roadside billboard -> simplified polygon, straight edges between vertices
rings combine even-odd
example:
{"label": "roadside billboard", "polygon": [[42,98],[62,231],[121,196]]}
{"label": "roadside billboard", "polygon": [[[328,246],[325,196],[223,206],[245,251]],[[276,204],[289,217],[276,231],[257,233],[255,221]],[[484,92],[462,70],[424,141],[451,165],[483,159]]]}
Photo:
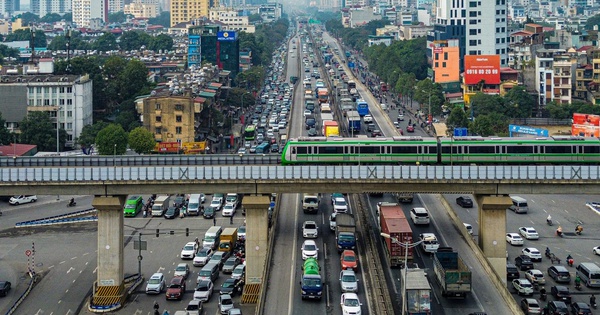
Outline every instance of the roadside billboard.
{"label": "roadside billboard", "polygon": [[464,79],[464,83],[469,85],[476,84],[484,80],[486,84],[500,84],[500,55],[465,55]]}
{"label": "roadside billboard", "polygon": [[587,114],[573,113],[572,136],[593,137],[600,137],[600,116],[598,115]]}
{"label": "roadside billboard", "polygon": [[157,142],[154,151],[156,153],[162,154],[167,153],[177,153],[179,152],[180,144],[179,142]]}

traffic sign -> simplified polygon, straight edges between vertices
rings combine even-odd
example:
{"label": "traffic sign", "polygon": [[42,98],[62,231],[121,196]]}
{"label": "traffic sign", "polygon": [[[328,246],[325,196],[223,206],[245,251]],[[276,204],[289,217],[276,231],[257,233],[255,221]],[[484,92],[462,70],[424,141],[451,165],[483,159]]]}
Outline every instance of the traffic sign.
{"label": "traffic sign", "polygon": [[25,253],[25,255],[29,257],[30,255],[31,257],[32,251],[30,250],[26,250]]}
{"label": "traffic sign", "polygon": [[274,208],[275,206],[275,202],[271,202],[270,205],[271,208]]}

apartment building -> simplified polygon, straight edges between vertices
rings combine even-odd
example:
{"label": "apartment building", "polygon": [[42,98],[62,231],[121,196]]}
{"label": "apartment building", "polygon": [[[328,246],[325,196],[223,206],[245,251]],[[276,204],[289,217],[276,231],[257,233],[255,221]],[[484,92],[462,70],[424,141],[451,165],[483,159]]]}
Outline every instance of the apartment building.
{"label": "apartment building", "polygon": [[77,27],[82,28],[88,28],[92,25],[98,25],[98,22],[107,23],[108,21],[108,0],[72,0],[72,15],[73,21]]}

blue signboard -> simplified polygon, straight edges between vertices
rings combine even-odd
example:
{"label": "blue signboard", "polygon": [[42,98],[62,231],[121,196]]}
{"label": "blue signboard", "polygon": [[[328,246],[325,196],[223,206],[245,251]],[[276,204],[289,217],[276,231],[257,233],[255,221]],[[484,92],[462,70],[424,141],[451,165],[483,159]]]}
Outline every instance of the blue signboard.
{"label": "blue signboard", "polygon": [[468,129],[466,128],[455,128],[454,131],[454,136],[457,137],[466,137],[468,134]]}
{"label": "blue signboard", "polygon": [[220,41],[235,41],[236,39],[236,35],[237,35],[235,31],[220,31],[222,32],[217,32],[217,40]]}
{"label": "blue signboard", "polygon": [[271,202],[270,205],[271,208],[274,208],[275,206],[275,202]]}
{"label": "blue signboard", "polygon": [[352,69],[355,68],[355,63],[353,62],[348,62],[348,67]]}
{"label": "blue signboard", "polygon": [[509,136],[513,138],[513,133],[518,133],[523,134],[534,135],[540,137],[546,137],[550,136],[548,130],[544,129],[529,127],[530,126],[509,125]]}

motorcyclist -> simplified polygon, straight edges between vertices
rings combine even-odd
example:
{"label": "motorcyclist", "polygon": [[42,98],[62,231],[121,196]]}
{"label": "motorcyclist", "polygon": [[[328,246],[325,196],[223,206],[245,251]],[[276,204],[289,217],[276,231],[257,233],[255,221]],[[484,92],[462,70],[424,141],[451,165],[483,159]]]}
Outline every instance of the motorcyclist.
{"label": "motorcyclist", "polygon": [[551,224],[552,220],[552,219],[551,215],[548,215],[547,219],[547,223],[550,224]]}
{"label": "motorcyclist", "polygon": [[562,228],[563,227],[559,226],[556,231],[556,232],[558,236],[562,236]]}
{"label": "motorcyclist", "polygon": [[569,254],[567,257],[567,262],[569,266],[573,266],[574,262],[574,261],[573,257]]}
{"label": "motorcyclist", "polygon": [[596,298],[594,294],[593,293],[590,297],[589,303],[590,301],[590,306],[595,307],[596,305]]}
{"label": "motorcyclist", "polygon": [[579,275],[577,275],[574,282],[576,287],[578,287],[576,288],[580,287],[581,283],[581,277],[580,279]]}
{"label": "motorcyclist", "polygon": [[74,198],[71,198],[69,204],[69,206],[74,206],[75,204]]}
{"label": "motorcyclist", "polygon": [[575,230],[576,234],[580,235],[582,232],[583,231],[583,227],[581,225],[577,225]]}
{"label": "motorcyclist", "polygon": [[551,253],[550,249],[548,248],[550,247],[546,247],[545,253],[547,257],[549,257]]}

